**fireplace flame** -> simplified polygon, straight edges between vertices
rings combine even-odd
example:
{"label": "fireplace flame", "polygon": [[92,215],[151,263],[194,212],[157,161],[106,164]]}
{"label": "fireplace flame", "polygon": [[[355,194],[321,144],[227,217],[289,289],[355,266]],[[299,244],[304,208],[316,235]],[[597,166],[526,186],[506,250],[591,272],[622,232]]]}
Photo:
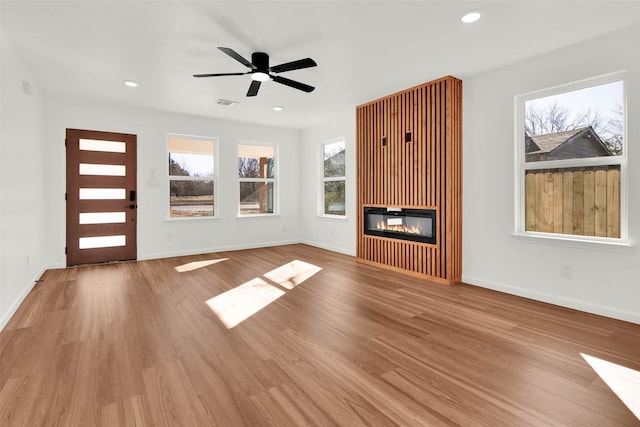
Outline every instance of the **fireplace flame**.
{"label": "fireplace flame", "polygon": [[405,233],[410,234],[422,234],[422,228],[418,225],[407,226],[403,224],[401,225],[389,225],[384,222],[385,221],[381,221],[376,224],[376,229],[384,231],[389,231]]}

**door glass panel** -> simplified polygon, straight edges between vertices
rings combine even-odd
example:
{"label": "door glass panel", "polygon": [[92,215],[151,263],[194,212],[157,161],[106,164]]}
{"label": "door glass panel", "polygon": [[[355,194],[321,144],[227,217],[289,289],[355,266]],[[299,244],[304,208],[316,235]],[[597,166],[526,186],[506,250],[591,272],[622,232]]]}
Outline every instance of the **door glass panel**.
{"label": "door glass panel", "polygon": [[126,246],[126,235],[115,235],[113,236],[108,236],[86,237],[79,238],[79,249],[83,249],[102,248],[111,247]]}
{"label": "door glass panel", "polygon": [[126,143],[122,142],[112,141],[97,140],[87,139],[79,139],[79,150],[92,151],[110,152],[121,153],[126,153]]}
{"label": "door glass panel", "polygon": [[79,175],[89,175],[112,176],[126,176],[126,166],[124,165],[93,164],[79,163]]}
{"label": "door glass panel", "polygon": [[79,224],[97,224],[118,223],[122,223],[126,222],[126,212],[95,212],[91,213],[79,213]]}
{"label": "door glass panel", "polygon": [[126,197],[126,190],[121,188],[79,188],[79,196],[80,200],[101,200],[105,199],[116,200],[122,199],[123,201]]}

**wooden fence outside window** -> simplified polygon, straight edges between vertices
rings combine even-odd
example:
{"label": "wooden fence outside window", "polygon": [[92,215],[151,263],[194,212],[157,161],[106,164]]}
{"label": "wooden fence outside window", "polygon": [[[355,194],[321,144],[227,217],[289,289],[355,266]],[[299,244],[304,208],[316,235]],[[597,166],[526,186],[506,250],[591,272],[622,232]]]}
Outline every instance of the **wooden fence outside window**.
{"label": "wooden fence outside window", "polygon": [[615,165],[602,166],[536,170],[527,170],[525,176],[525,217],[526,231],[615,238],[620,238],[621,207],[620,202],[620,165]]}

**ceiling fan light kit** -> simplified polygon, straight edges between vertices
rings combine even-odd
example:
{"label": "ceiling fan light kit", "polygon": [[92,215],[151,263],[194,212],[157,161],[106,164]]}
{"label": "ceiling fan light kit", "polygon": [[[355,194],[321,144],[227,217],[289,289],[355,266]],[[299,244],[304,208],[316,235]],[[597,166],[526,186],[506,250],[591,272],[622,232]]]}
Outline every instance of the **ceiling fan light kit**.
{"label": "ceiling fan light kit", "polygon": [[262,82],[270,80],[308,93],[313,91],[315,87],[277,75],[278,73],[317,66],[316,62],[310,58],[302,59],[285,63],[271,67],[269,65],[269,55],[263,52],[253,52],[251,58],[251,63],[232,49],[224,47],[217,48],[250,69],[247,73],[224,73],[202,74],[194,74],[195,78],[226,76],[232,76],[250,74],[252,80],[246,96],[256,96]]}
{"label": "ceiling fan light kit", "polygon": [[253,71],[251,74],[251,76],[252,80],[262,82],[266,81],[270,79],[270,76],[266,73],[259,71]]}

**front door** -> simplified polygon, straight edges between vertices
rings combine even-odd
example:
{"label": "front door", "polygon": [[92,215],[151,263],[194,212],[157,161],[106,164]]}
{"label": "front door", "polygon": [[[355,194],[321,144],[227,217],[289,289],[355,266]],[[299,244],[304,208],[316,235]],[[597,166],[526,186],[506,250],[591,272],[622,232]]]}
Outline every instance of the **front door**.
{"label": "front door", "polygon": [[136,239],[137,206],[136,183],[136,135],[72,129],[66,129],[66,165],[67,169],[66,218],[66,249],[68,266],[84,264],[136,259],[137,252]]}

